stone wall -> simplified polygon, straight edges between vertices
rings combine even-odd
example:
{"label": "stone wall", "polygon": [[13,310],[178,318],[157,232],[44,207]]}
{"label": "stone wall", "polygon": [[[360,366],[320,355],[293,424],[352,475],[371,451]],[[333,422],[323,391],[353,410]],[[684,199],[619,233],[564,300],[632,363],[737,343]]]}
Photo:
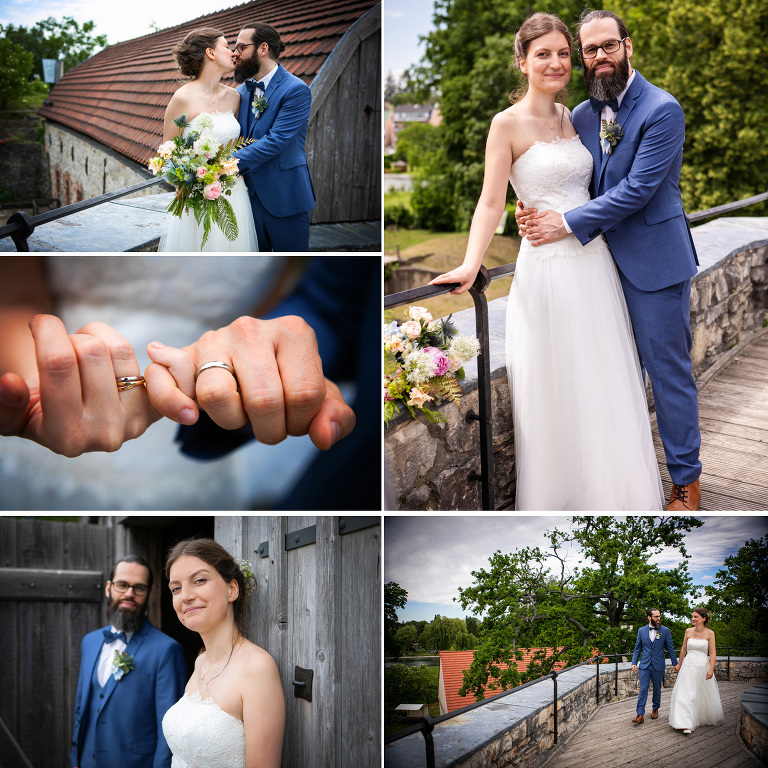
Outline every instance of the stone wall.
{"label": "stone wall", "polygon": [[49,175],[45,148],[36,141],[39,122],[36,120],[5,120],[0,123],[0,138],[7,139],[14,136],[14,141],[0,143],[0,166],[3,170],[0,187],[16,195],[19,201],[26,201],[50,197]]}
{"label": "stone wall", "polygon": [[[735,346],[744,341],[768,321],[768,219],[764,218],[719,219],[694,229],[693,233],[702,266],[692,282],[691,300],[692,364],[694,375],[699,378]],[[479,471],[479,428],[477,422],[465,422],[466,412],[477,409],[476,365],[470,363],[463,386],[465,392],[460,411],[453,403],[440,408],[449,420],[448,424],[431,424],[421,419],[412,421],[405,413],[390,424],[385,433],[385,445],[395,510],[476,510],[481,508],[479,482],[470,479],[470,473]],[[489,302],[494,449],[494,484],[497,509],[513,508],[515,490],[514,435],[503,348],[506,298]],[[453,315],[460,333],[474,333],[474,310],[466,310]],[[649,386],[649,408],[654,408]]]}
{"label": "stone wall", "polygon": [[[45,122],[45,146],[48,154],[50,171],[50,182],[53,196],[60,198],[62,206],[118,190],[151,178],[151,173],[142,166],[78,133],[50,121]],[[130,197],[134,197],[164,192],[163,185],[156,185]]]}

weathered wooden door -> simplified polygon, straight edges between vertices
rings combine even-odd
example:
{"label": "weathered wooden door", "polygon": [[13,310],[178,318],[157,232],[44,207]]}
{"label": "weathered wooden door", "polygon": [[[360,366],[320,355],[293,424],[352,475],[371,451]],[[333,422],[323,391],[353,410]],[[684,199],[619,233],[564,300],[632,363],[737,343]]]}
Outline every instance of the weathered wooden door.
{"label": "weathered wooden door", "polygon": [[286,698],[286,722],[282,768],[373,768],[381,763],[381,541],[379,517],[288,516],[284,517],[216,517],[216,539],[234,555],[251,560],[259,584],[251,599],[251,628],[254,642],[271,652],[278,664]]}
{"label": "weathered wooden door", "polygon": [[0,518],[0,659],[0,717],[11,735],[34,768],[68,768],[74,705],[80,661],[80,643],[85,632],[105,623],[104,585],[112,564],[111,528],[100,526],[40,520]]}

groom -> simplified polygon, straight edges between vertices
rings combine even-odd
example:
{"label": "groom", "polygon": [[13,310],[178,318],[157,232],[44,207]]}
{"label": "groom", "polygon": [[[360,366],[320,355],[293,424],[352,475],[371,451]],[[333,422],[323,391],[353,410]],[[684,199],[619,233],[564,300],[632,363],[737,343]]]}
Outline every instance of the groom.
{"label": "groom", "polygon": [[[170,768],[172,756],[162,732],[161,721],[167,710],[182,697],[187,676],[182,648],[178,643],[152,626],[145,616],[152,584],[152,574],[148,564],[137,555],[128,555],[117,562],[105,587],[110,625],[87,634],[82,642],[80,670],[76,698],[71,756],[71,768]],[[116,652],[124,655],[123,673],[113,665]]]}
{"label": "groom", "polygon": [[315,197],[307,165],[305,145],[311,102],[310,89],[304,82],[287,71],[277,60],[285,47],[277,30],[267,24],[257,22],[244,27],[239,34],[233,53],[236,82],[243,83],[237,89],[241,98],[238,118],[243,136],[256,140],[236,153],[249,192],[260,251],[305,252],[309,250],[310,211],[315,207]]}
{"label": "groom", "polygon": [[[697,391],[691,370],[690,292],[698,261],[681,200],[679,182],[685,133],[684,114],[676,99],[650,83],[629,65],[633,47],[624,20],[607,10],[587,12],[578,28],[579,51],[591,99],[575,107],[570,119],[593,158],[592,201],[562,214],[552,210],[535,215],[522,230],[534,246],[554,242],[572,232],[583,245],[604,234],[616,262],[634,331],[639,357],[651,380],[660,433],[673,486],[668,510],[698,510],[701,496],[699,477],[701,473]],[[610,142],[600,137],[603,121],[611,125],[615,138]],[[525,211],[517,211],[518,225],[525,220]]]}
{"label": "groom", "polygon": [[673,666],[678,664],[669,630],[661,625],[661,616],[659,610],[654,608],[648,608],[647,613],[649,624],[638,630],[637,638],[632,661],[632,672],[638,671],[638,660],[642,650],[642,658],[639,665],[639,693],[636,711],[637,715],[632,722],[636,724],[643,724],[649,685],[652,681],[653,686],[652,707],[651,719],[657,719],[661,700],[661,686],[664,675],[665,663],[665,648],[669,655]]}

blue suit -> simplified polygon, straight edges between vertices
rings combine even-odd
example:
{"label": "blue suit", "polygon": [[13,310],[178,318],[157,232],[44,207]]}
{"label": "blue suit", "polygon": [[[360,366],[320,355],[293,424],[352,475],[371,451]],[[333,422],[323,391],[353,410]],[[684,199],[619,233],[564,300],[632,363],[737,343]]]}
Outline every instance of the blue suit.
{"label": "blue suit", "polygon": [[255,139],[253,143],[235,153],[249,192],[260,251],[305,252],[309,250],[309,230],[310,212],[315,206],[315,199],[306,159],[305,146],[311,103],[310,89],[305,83],[278,64],[264,95],[268,105],[257,117],[253,114],[252,105],[253,100],[244,83],[237,88],[241,100],[238,118],[244,137]]}
{"label": "blue suit", "polygon": [[639,356],[652,384],[660,432],[672,481],[683,486],[694,482],[701,473],[697,391],[691,371],[690,278],[696,274],[698,261],[681,199],[679,181],[685,133],[684,113],[676,100],[637,73],[623,99],[616,119],[624,134],[611,154],[603,153],[599,141],[600,116],[587,101],[577,106],[571,115],[573,124],[593,158],[592,201],[565,213],[569,227],[583,245],[604,233],[617,265],[633,327]]}
{"label": "blue suit", "polygon": [[[666,627],[662,626],[657,631],[655,642],[650,641],[650,626],[646,625],[638,630],[636,644],[633,655],[632,664],[638,666],[639,678],[639,693],[636,711],[638,715],[644,715],[649,686],[653,682],[652,709],[658,711],[661,701],[661,685],[664,676],[665,662],[665,648],[669,655],[673,666],[677,664],[677,660],[670,632]],[[642,651],[642,657],[638,665],[638,659]]]}
{"label": "blue suit", "polygon": [[172,756],[162,732],[161,721],[166,712],[183,694],[187,675],[182,648],[177,642],[161,632],[146,619],[141,629],[134,633],[124,652],[134,657],[135,669],[128,672],[117,682],[111,674],[103,689],[97,684],[96,670],[104,642],[103,628],[87,634],[81,643],[81,660],[76,699],[71,756],[71,766],[82,768],[107,768],[118,765],[122,768],[170,768]]}

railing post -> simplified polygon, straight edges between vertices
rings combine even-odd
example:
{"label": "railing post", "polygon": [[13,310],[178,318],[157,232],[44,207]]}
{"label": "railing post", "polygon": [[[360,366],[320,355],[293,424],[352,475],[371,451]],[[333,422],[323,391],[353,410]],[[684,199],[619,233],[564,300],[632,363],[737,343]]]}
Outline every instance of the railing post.
{"label": "railing post", "polygon": [[599,686],[600,684],[599,679],[599,675],[600,657],[598,656],[596,660],[596,705],[599,704]]}
{"label": "railing post", "polygon": [[492,418],[488,311],[487,300],[484,293],[491,281],[486,269],[482,265],[470,291],[475,307],[476,335],[481,348],[477,363],[478,373],[478,402],[479,416],[481,473],[479,478],[474,473],[469,477],[481,480],[482,510],[495,510],[495,497],[493,485],[493,435]]}
{"label": "railing post", "polygon": [[558,699],[557,692],[557,677],[558,673],[554,670],[550,673],[552,678],[554,686],[553,713],[553,719],[554,717],[553,725],[554,741],[554,745],[557,745],[558,737],[557,722],[557,703]]}
{"label": "railing post", "polygon": [[731,673],[730,660],[731,650],[729,646],[728,650],[727,659],[727,671],[728,679],[730,682],[731,678]]}
{"label": "railing post", "polygon": [[17,211],[10,216],[7,222],[8,225],[16,224],[20,225],[20,229],[12,233],[11,237],[16,247],[17,252],[28,252],[29,248],[27,240],[34,232],[34,228],[27,213],[23,211]]}
{"label": "railing post", "polygon": [[615,688],[614,692],[616,697],[618,697],[618,673],[619,657],[618,653],[615,658]]}
{"label": "railing post", "polygon": [[421,719],[425,726],[422,731],[425,740],[426,754],[426,760],[427,768],[435,768],[435,762],[434,743],[432,733],[434,726],[433,721],[430,715],[424,715]]}

